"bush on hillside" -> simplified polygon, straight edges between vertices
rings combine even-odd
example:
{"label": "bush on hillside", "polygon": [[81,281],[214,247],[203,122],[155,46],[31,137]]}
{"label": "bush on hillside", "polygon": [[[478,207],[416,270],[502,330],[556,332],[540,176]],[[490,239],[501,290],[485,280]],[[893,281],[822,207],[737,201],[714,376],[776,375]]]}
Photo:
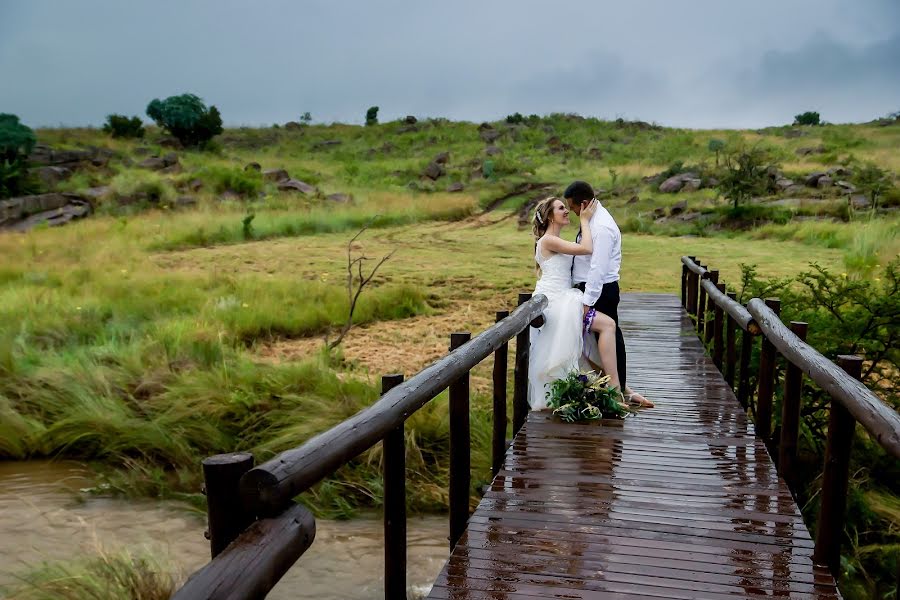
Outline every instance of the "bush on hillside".
{"label": "bush on hillside", "polygon": [[33,182],[28,175],[26,161],[36,142],[35,134],[30,128],[21,123],[16,115],[1,113],[0,118],[0,198],[15,196],[31,191],[34,186]]}
{"label": "bush on hillside", "polygon": [[813,111],[807,111],[795,116],[794,125],[801,125],[816,126],[821,124],[820,113]]}
{"label": "bush on hillside", "polygon": [[505,121],[509,124],[521,124],[525,122],[525,117],[521,113],[517,112],[507,116]]}
{"label": "bush on hillside", "polygon": [[719,168],[720,153],[725,149],[726,145],[725,141],[718,139],[711,139],[708,143],[708,150],[715,153],[716,159],[716,167]]}
{"label": "bush on hillside", "polygon": [[754,196],[764,194],[768,192],[771,181],[769,170],[778,168],[775,158],[769,150],[758,146],[749,149],[745,148],[737,148],[725,154],[722,168],[719,173],[719,179],[718,190],[723,196],[733,201],[733,211],[737,212],[740,203],[748,200]]}
{"label": "bush on hillside", "polygon": [[893,191],[895,188],[892,175],[887,171],[879,167],[873,163],[869,162],[857,169],[853,178],[854,183],[858,189],[869,197],[873,212],[877,209],[879,199]]}
{"label": "bush on hillside", "polygon": [[376,125],[378,123],[377,114],[378,116],[379,106],[372,106],[367,110],[365,120],[365,125],[368,126]]}
{"label": "bush on hillside", "polygon": [[192,94],[184,94],[169,97],[164,100],[155,99],[150,102],[146,111],[147,115],[161,127],[167,130],[185,146],[199,146],[204,145],[217,135],[223,132],[222,120],[218,109],[214,106],[207,107],[200,98]]}
{"label": "bush on hillside", "polygon": [[114,138],[143,138],[145,134],[145,130],[142,122],[140,118],[136,116],[130,118],[124,115],[114,114],[107,115],[106,122],[103,126],[103,131],[109,134]]}

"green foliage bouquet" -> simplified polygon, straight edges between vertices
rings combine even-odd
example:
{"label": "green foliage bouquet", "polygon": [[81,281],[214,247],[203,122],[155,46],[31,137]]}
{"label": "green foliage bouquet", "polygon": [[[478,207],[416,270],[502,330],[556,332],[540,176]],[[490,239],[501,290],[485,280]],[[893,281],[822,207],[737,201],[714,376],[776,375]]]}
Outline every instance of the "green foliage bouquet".
{"label": "green foliage bouquet", "polygon": [[622,418],[634,412],[620,402],[621,395],[619,391],[608,386],[609,378],[592,371],[583,371],[573,370],[565,378],[554,381],[551,385],[547,405],[553,410],[553,414],[559,416],[564,422],[591,421],[606,418]]}

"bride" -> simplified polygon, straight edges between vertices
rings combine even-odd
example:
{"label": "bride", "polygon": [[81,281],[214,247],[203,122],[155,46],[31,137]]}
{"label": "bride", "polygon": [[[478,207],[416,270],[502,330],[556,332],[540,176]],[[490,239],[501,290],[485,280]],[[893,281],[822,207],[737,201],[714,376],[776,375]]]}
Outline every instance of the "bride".
{"label": "bride", "polygon": [[[596,199],[587,205],[580,213],[581,241],[576,243],[563,240],[559,235],[562,227],[569,224],[569,211],[564,202],[553,196],[540,201],[535,210],[533,231],[536,239],[535,258],[540,274],[533,294],[544,294],[550,303],[544,313],[545,325],[531,331],[529,367],[529,403],[534,411],[547,407],[547,396],[551,382],[564,378],[581,363],[589,365],[599,363],[610,378],[609,386],[620,391],[620,384],[617,368],[615,338],[615,322],[608,316],[590,309],[584,314],[582,302],[583,293],[572,287],[572,255],[590,255],[593,249],[589,222],[597,207]],[[600,338],[596,343],[591,332],[597,332]]]}

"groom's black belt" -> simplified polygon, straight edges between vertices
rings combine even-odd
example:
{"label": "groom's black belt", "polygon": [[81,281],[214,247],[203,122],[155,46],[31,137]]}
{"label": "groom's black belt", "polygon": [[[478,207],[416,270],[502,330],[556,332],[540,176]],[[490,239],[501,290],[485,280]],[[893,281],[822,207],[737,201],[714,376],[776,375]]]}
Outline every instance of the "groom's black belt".
{"label": "groom's black belt", "polygon": [[[610,294],[618,292],[619,286],[619,281],[617,280],[607,283],[603,283],[603,288],[601,292],[601,297]],[[578,289],[584,293],[586,286],[586,282],[579,282],[575,283],[573,287]]]}

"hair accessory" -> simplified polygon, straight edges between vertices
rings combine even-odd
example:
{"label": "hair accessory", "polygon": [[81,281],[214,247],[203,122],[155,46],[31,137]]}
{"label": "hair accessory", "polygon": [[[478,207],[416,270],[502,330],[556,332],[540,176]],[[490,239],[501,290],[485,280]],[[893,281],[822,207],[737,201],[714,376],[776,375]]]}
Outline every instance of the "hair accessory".
{"label": "hair accessory", "polygon": [[536,210],[534,216],[538,223],[542,225],[544,224],[544,222],[538,210]]}

